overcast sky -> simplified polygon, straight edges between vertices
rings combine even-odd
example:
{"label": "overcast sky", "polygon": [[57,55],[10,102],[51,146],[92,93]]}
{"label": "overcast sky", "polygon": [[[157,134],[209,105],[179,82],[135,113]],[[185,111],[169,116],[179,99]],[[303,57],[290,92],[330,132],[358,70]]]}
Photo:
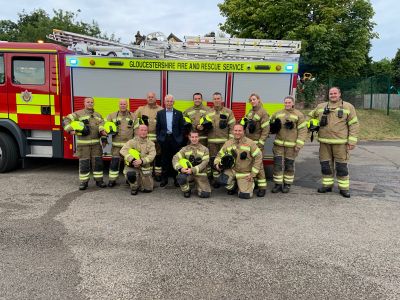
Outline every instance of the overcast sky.
{"label": "overcast sky", "polygon": [[[114,33],[123,42],[127,43],[134,40],[134,36],[139,29],[142,34],[147,34],[151,32],[160,31],[167,35],[172,32],[179,37],[186,35],[203,35],[211,31],[218,31],[218,24],[225,20],[220,16],[217,4],[223,0],[157,0],[148,0],[144,1],[132,0],[111,1],[107,0],[88,0],[84,1],[72,0],[67,1],[63,0],[10,1],[0,0],[1,13],[0,19],[18,20],[17,14],[23,10],[30,12],[37,8],[42,8],[50,13],[53,8],[72,11],[81,10],[78,19],[86,22],[97,21],[101,29],[109,34]],[[400,47],[400,32],[398,22],[398,18],[400,14],[400,0],[371,0],[376,14],[374,20],[376,24],[375,31],[379,34],[380,38],[372,41],[372,49],[370,54],[374,60],[379,60],[385,57],[393,58]]]}

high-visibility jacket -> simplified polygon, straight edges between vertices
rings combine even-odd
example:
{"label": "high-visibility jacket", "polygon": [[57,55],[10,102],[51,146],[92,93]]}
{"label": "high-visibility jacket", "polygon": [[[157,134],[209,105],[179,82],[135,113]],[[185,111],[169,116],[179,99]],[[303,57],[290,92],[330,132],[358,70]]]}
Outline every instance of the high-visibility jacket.
{"label": "high-visibility jacket", "polygon": [[99,144],[99,132],[104,131],[104,121],[101,115],[93,110],[83,109],[72,113],[68,115],[63,119],[64,127],[65,131],[69,132],[73,130],[70,123],[74,121],[80,121],[88,124],[90,131],[89,135],[83,136],[77,135],[77,145],[81,146],[86,145],[92,145]]}
{"label": "high-visibility jacket", "polygon": [[235,159],[235,163],[232,169],[234,171],[236,178],[241,178],[246,177],[251,174],[252,177],[256,177],[260,170],[260,166],[262,166],[262,152],[254,141],[246,137],[242,137],[241,139],[231,139],[226,142],[222,147],[215,158],[214,165],[220,164],[222,158],[226,153],[233,154]]}
{"label": "high-visibility jacket", "polygon": [[264,145],[269,133],[269,115],[261,104],[255,107],[254,107],[246,114],[246,118],[250,120],[253,120],[255,125],[255,131],[252,133],[249,132],[249,126],[247,126],[246,131],[246,136],[254,141],[261,147]]}
{"label": "high-visibility jacket", "polygon": [[178,152],[173,156],[172,165],[178,171],[181,167],[178,161],[183,158],[190,160],[191,155],[195,158],[201,158],[201,162],[198,165],[191,167],[193,175],[203,176],[207,176],[206,169],[208,165],[209,161],[209,152],[208,148],[203,145],[199,143],[195,145],[190,144],[184,147]]}
{"label": "high-visibility jacket", "polygon": [[142,171],[151,171],[152,167],[151,163],[152,163],[156,155],[155,144],[147,138],[141,138],[137,136],[125,143],[121,150],[120,149],[120,154],[124,157],[125,161],[133,162],[134,158],[129,154],[129,149],[137,149],[140,153],[140,158],[143,162],[141,166]]}
{"label": "high-visibility jacket", "polygon": [[107,121],[111,121],[117,125],[117,134],[112,137],[113,146],[122,147],[127,141],[133,138],[134,134],[134,130],[135,122],[134,115],[132,112],[126,111],[124,112],[118,111],[108,115],[106,119]]}
{"label": "high-visibility jacket", "polygon": [[[209,116],[212,121],[213,127],[208,134],[208,143],[212,143],[221,144],[225,143],[229,138],[233,138],[233,128],[235,124],[236,120],[233,114],[232,110],[224,107],[220,107],[218,108],[214,107],[208,112],[207,116]],[[220,127],[221,115],[224,115],[226,118],[227,124],[226,128],[222,129]]]}
{"label": "high-visibility jacket", "polygon": [[[312,111],[308,115],[309,117],[318,119],[321,125],[321,121],[325,108],[329,106],[329,111],[327,115],[327,125],[320,127],[318,134],[318,139],[320,143],[335,144],[350,144],[354,145],[358,142],[359,124],[355,109],[353,105],[340,99],[340,100],[334,103],[330,102],[321,103]],[[342,109],[342,113],[338,112]]]}
{"label": "high-visibility jacket", "polygon": [[[307,136],[307,122],[303,113],[296,109],[292,108],[293,109],[284,109],[277,112],[273,114],[271,118],[271,122],[273,122],[277,119],[280,119],[281,123],[281,129],[276,135],[274,142],[275,145],[288,147],[292,148],[296,146],[300,148],[304,147],[305,140]],[[289,129],[284,126],[287,121],[293,122],[293,128]]]}
{"label": "high-visibility jacket", "polygon": [[156,141],[156,120],[157,112],[162,109],[162,107],[156,104],[152,105],[146,104],[148,105],[140,106],[134,113],[134,117],[136,121],[135,128],[139,127],[138,120],[143,116],[148,116],[148,123],[149,121],[148,130],[148,137],[152,142]]}
{"label": "high-visibility jacket", "polygon": [[[183,116],[186,117],[190,118],[192,122],[192,129],[198,130],[196,129],[199,124],[201,117],[203,117],[212,110],[208,107],[201,104],[202,105],[197,106],[193,106],[187,109],[183,112]],[[199,139],[203,140],[207,139],[207,135],[202,131],[199,131]]]}

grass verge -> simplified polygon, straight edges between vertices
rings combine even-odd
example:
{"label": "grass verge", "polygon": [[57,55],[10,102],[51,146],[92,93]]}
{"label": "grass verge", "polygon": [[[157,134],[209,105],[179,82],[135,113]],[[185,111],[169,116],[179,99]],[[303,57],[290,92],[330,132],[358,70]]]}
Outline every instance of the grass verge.
{"label": "grass verge", "polygon": [[[360,127],[359,140],[400,140],[400,110],[390,110],[389,116],[386,115],[386,110],[377,110],[361,109],[357,109],[357,115],[360,123]],[[310,110],[301,110],[306,116]]]}

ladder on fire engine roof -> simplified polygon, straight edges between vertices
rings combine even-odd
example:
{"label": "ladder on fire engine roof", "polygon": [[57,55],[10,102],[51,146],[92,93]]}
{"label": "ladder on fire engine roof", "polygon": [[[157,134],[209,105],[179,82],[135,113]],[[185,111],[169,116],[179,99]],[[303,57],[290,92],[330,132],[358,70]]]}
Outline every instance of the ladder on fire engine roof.
{"label": "ladder on fire engine roof", "polygon": [[[140,45],[125,44],[121,43],[65,31],[54,29],[52,34],[46,36],[50,39],[68,46],[69,49],[81,54],[109,55],[131,57],[160,58],[195,59],[200,59],[241,60],[262,60],[298,61],[301,45],[301,41],[255,39],[228,38],[189,36],[185,37],[184,42],[179,42],[167,41],[166,37],[161,33],[157,33],[149,34]],[[153,38],[157,35],[157,41]]]}

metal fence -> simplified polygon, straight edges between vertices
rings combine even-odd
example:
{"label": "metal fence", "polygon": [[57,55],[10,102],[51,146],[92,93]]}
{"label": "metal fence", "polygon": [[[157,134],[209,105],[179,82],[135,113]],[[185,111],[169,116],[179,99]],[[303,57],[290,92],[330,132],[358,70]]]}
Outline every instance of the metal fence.
{"label": "metal fence", "polygon": [[397,91],[392,85],[391,78],[387,76],[373,76],[375,77],[363,78],[332,78],[324,81],[316,79],[306,80],[299,81],[297,92],[298,91],[297,97],[298,101],[304,104],[304,107],[313,107],[318,103],[327,100],[328,91],[330,87],[335,86],[339,87],[341,90],[343,99],[353,104],[356,108],[363,109],[379,109],[386,110],[388,115],[391,109],[400,109],[400,91]]}

